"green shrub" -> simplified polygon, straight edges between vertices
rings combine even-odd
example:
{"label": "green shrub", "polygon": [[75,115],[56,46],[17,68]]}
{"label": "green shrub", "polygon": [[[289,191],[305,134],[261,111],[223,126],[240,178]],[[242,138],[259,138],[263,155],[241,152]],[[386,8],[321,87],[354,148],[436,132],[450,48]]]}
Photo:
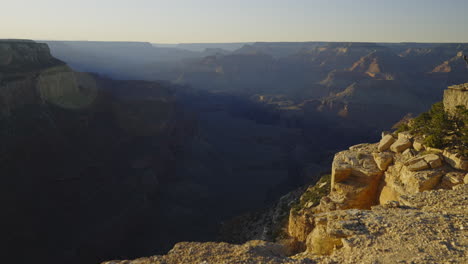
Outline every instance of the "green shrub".
{"label": "green shrub", "polygon": [[398,127],[397,132],[409,131],[414,135],[424,136],[424,144],[430,147],[438,148],[455,147],[460,153],[464,155],[468,154],[468,110],[463,106],[458,106],[454,114],[449,114],[445,111],[442,101],[434,104],[428,112],[423,113],[409,122],[403,123]]}
{"label": "green shrub", "polygon": [[396,133],[398,133],[405,132],[410,130],[410,125],[409,127],[408,123],[403,123],[397,127]]}

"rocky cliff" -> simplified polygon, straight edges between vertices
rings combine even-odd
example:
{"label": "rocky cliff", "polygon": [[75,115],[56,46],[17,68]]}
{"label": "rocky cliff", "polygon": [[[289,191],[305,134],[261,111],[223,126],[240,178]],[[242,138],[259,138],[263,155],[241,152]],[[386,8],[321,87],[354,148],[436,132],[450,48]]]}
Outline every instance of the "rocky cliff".
{"label": "rocky cliff", "polygon": [[[454,186],[467,183],[468,177],[467,158],[453,151],[453,145],[444,149],[431,148],[425,144],[423,138],[430,135],[424,135],[417,137],[408,132],[399,133],[383,133],[381,141],[375,144],[362,144],[351,147],[347,150],[336,154],[332,166],[331,190],[329,195],[323,197],[318,206],[310,208],[306,207],[291,211],[288,229],[290,236],[297,242],[302,243],[307,253],[318,255],[339,255],[343,247],[348,249],[355,247],[349,245],[346,239],[353,236],[346,233],[346,227],[339,226],[352,218],[346,210],[352,209],[367,210],[379,205],[379,208],[398,207],[406,202],[407,197],[416,197],[423,192],[433,190],[452,190]],[[457,105],[465,106],[466,95],[461,90],[450,87],[445,93],[444,100],[445,108],[449,114]],[[466,247],[467,240],[462,231],[459,242]],[[367,221],[360,217],[354,216],[355,221]],[[362,214],[367,211],[354,211],[354,214]],[[433,252],[426,256],[430,259]],[[467,206],[465,201],[463,209]],[[464,201],[466,197],[460,200]],[[465,214],[462,219],[466,218]]]}
{"label": "rocky cliff", "polygon": [[[127,256],[144,252],[133,248],[132,237],[143,229],[148,229],[148,223],[158,223],[158,195],[166,183],[175,179],[179,147],[192,137],[193,128],[190,119],[177,107],[171,86],[157,82],[115,81],[92,74],[75,72],[62,62],[51,56],[47,45],[29,41],[0,41],[0,174],[3,180],[0,189],[2,205],[6,217],[2,218],[2,233],[8,245],[5,252],[7,260],[25,264],[39,258],[44,263],[94,263],[107,258],[117,251]],[[138,238],[152,245],[157,244],[159,231],[155,230],[151,239]]]}
{"label": "rocky cliff", "polygon": [[455,85],[448,87],[448,88],[444,93],[444,106],[446,111],[451,113],[455,112],[457,106],[464,106],[468,109],[468,97],[467,93],[468,89],[468,83],[464,83],[466,84]]}
{"label": "rocky cliff", "polygon": [[[291,209],[286,230],[289,237],[280,241],[280,244],[252,241],[242,245],[234,245],[223,243],[179,243],[166,255],[139,259],[132,261],[110,261],[105,264],[139,263],[144,264],[169,263],[428,263],[464,263],[468,261],[466,254],[468,250],[468,234],[466,230],[468,203],[467,197],[468,187],[468,159],[462,155],[452,152],[453,148],[439,149],[430,147],[419,137],[408,132],[392,133],[385,132],[378,143],[356,145],[336,154],[333,161],[329,192],[323,191],[328,182],[325,178],[314,187],[310,186],[300,199],[299,203]],[[445,100],[449,110],[452,103],[450,92],[446,92]]]}

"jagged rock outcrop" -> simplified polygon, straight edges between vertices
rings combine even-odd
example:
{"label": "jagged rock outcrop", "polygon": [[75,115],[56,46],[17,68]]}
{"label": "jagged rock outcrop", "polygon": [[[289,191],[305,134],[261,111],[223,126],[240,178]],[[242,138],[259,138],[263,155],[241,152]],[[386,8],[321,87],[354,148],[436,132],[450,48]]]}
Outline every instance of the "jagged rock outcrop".
{"label": "jagged rock outcrop", "polygon": [[[336,154],[332,166],[332,177],[330,194],[322,198],[319,205],[313,208],[304,208],[300,210],[291,211],[289,222],[289,235],[307,248],[306,252],[314,254],[324,255],[331,254],[338,248],[348,244],[343,239],[349,237],[345,226],[349,217],[342,209],[368,209],[375,205],[390,206],[396,204],[409,195],[414,195],[426,191],[442,189],[452,189],[463,183],[467,173],[468,158],[454,152],[449,148],[442,150],[426,146],[419,136],[417,138],[408,132],[403,132],[397,134],[383,133],[381,142],[373,144],[362,144],[351,147],[347,150]],[[446,105],[458,104],[460,100],[453,102],[449,98],[445,98]],[[446,107],[446,111],[450,111],[451,107]],[[362,211],[356,211],[359,215]]]}
{"label": "jagged rock outcrop", "polygon": [[448,87],[449,88],[445,90],[444,95],[444,102],[443,100],[445,111],[451,113],[455,112],[457,106],[464,106],[468,109],[468,83],[457,85],[456,85]]}
{"label": "jagged rock outcrop", "polygon": [[351,208],[368,209],[377,202],[376,196],[380,179],[383,174],[376,163],[372,154],[377,149],[376,145],[366,144],[363,144],[351,147],[348,151],[344,151],[336,154],[332,166],[332,174],[330,199],[335,203],[337,209],[346,209]]}
{"label": "jagged rock outcrop", "polygon": [[[466,227],[468,203],[465,196],[468,191],[468,185],[461,185],[453,190],[441,190],[425,192],[403,197],[399,203],[373,207],[371,211],[353,210],[335,211],[316,216],[317,229],[309,236],[316,243],[311,243],[308,253],[301,254],[295,257],[308,257],[320,263],[465,263],[468,259],[465,254],[468,249],[468,234]],[[309,253],[326,256],[318,257]]]}

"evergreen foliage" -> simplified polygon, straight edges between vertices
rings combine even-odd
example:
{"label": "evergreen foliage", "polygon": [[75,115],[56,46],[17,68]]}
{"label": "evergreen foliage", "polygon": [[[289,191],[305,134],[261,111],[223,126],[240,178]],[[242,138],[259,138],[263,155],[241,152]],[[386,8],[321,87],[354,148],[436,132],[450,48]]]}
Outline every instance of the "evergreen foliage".
{"label": "evergreen foliage", "polygon": [[437,148],[456,148],[459,153],[465,156],[468,154],[468,110],[463,106],[458,106],[454,114],[450,114],[444,111],[444,107],[442,102],[438,102],[433,105],[429,111],[422,114],[406,123],[402,124],[398,127],[397,132],[409,131],[414,135],[421,136],[424,138],[424,142],[427,146]]}

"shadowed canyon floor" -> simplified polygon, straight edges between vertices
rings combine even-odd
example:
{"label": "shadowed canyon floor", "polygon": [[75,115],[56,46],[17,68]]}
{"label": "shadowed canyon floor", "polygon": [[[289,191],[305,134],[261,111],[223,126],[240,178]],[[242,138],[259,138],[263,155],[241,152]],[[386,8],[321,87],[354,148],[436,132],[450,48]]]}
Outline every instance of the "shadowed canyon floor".
{"label": "shadowed canyon floor", "polygon": [[[459,53],[466,49],[465,45],[446,44],[288,43],[250,43],[234,51],[208,50],[204,52],[168,49],[160,50],[150,45],[138,43],[49,43],[53,54],[66,62],[53,58],[47,45],[29,41],[0,41],[0,175],[5,178],[0,189],[5,216],[2,225],[8,246],[5,259],[21,264],[40,260],[44,263],[96,263],[111,259],[127,259],[165,253],[174,247],[167,255],[121,263],[303,263],[353,261],[342,253],[351,249],[359,257],[365,249],[364,236],[372,236],[378,246],[391,238],[384,231],[408,230],[404,225],[378,226],[392,221],[401,215],[402,219],[421,218],[421,231],[439,226],[444,229],[433,234],[443,242],[433,245],[433,249],[461,251],[466,244],[463,231],[450,240],[443,231],[466,219],[453,208],[445,224],[424,206],[404,204],[388,210],[324,212],[330,220],[311,219],[321,224],[341,219],[350,223],[350,230],[365,230],[361,233],[349,233],[339,250],[329,257],[313,256],[309,252],[289,258],[296,249],[254,239],[276,240],[278,228],[288,217],[290,207],[298,200],[306,185],[317,182],[321,174],[330,170],[335,153],[357,143],[378,141],[381,130],[386,130],[410,112],[419,113],[441,98],[442,89],[449,80],[467,79]],[[392,138],[387,150],[375,156],[376,145],[353,150],[342,157],[343,170],[359,167],[352,160],[365,161],[358,170],[368,176],[334,172],[333,180],[315,190],[332,185],[352,198],[342,209],[358,208],[367,209],[379,203],[380,188],[385,188],[385,200],[419,194],[399,192],[397,178],[386,177],[387,186],[381,186],[384,175],[403,167],[431,166],[438,160],[428,156],[406,166],[407,153],[391,154],[396,163],[391,166],[386,153],[407,147],[407,141],[392,145],[400,139]],[[307,248],[308,226],[297,227],[295,246]],[[462,188],[436,194],[466,209],[466,203],[451,196],[466,190]],[[359,179],[366,185],[357,191],[345,185],[352,179]],[[451,189],[459,175],[451,174],[451,178],[436,174]],[[413,189],[434,182],[408,180]],[[244,245],[210,242],[176,243],[182,241],[234,241]],[[376,247],[386,253],[400,251],[391,242],[388,248]],[[452,162],[465,164],[457,155],[451,155]],[[336,207],[344,205],[331,198],[338,193],[332,191],[330,197]],[[429,253],[424,258],[436,262],[440,259]],[[310,210],[318,204],[303,202]],[[451,251],[455,262],[462,258]],[[393,256],[404,259],[403,251]],[[98,74],[108,74],[117,81]]]}

